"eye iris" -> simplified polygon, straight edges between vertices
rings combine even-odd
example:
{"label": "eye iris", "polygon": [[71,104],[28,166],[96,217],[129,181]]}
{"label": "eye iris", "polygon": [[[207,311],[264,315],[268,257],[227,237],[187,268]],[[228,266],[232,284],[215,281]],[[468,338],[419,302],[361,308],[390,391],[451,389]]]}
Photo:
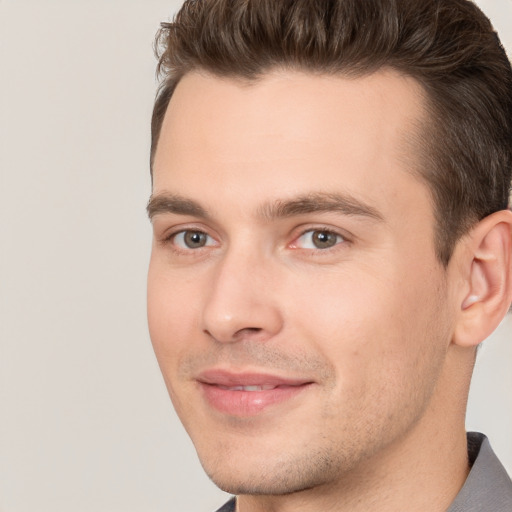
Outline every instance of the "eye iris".
{"label": "eye iris", "polygon": [[196,248],[205,246],[206,242],[206,237],[205,233],[194,231],[189,231],[184,234],[184,241],[188,248]]}
{"label": "eye iris", "polygon": [[332,247],[336,245],[337,239],[337,235],[326,231],[315,231],[312,236],[314,245],[318,248],[327,248]]}

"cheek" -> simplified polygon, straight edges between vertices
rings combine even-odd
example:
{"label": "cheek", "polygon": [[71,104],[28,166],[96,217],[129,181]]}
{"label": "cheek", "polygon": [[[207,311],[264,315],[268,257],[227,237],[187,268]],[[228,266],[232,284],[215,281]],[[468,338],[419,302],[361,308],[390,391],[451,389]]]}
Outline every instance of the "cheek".
{"label": "cheek", "polygon": [[[148,288],[147,303],[149,332],[154,351],[171,400],[178,415],[183,418],[187,413],[188,394],[190,390],[188,386],[185,395],[183,389],[183,383],[179,378],[180,363],[198,338],[197,333],[198,317],[196,293],[193,286],[184,286],[169,271],[167,265],[161,265],[151,262],[148,275]],[[195,334],[191,332],[196,329]]]}
{"label": "cheek", "polygon": [[[404,381],[416,372],[427,352],[442,350],[446,340],[446,328],[443,318],[442,306],[432,303],[441,293],[437,287],[434,273],[430,281],[418,282],[403,268],[383,268],[380,264],[377,271],[366,268],[345,273],[339,272],[312,276],[301,286],[289,291],[293,299],[289,301],[288,317],[299,323],[302,333],[326,359],[337,368],[338,385],[354,387],[354,392],[361,392],[369,383],[379,379]],[[360,386],[361,390],[357,391],[354,386]]]}
{"label": "cheek", "polygon": [[392,285],[381,276],[375,278],[363,271],[341,272],[337,271],[310,273],[300,278],[293,276],[289,288],[285,312],[291,323],[298,322],[308,331],[310,337],[317,345],[319,350],[324,349],[341,358],[346,352],[356,354],[375,344],[377,335],[380,337],[386,334],[386,326],[395,323],[395,317],[400,311],[396,298],[390,292]]}
{"label": "cheek", "polygon": [[195,337],[190,334],[199,321],[199,299],[194,283],[183,283],[173,275],[158,262],[151,262],[148,275],[148,291],[147,302],[149,331],[152,343],[159,363],[163,372],[168,365],[175,365],[181,354]]}
{"label": "cheek", "polygon": [[[428,294],[422,287],[400,285],[400,278],[393,282],[397,288],[391,286],[391,279],[373,279],[366,276],[343,276],[343,280],[316,280],[317,293],[300,295],[296,293],[294,300],[295,307],[294,316],[300,320],[301,338],[307,338],[317,352],[333,366],[335,378],[330,382],[330,389],[321,405],[321,420],[332,426],[333,436],[356,439],[364,431],[373,439],[393,437],[422,415],[434,391],[444,361],[446,332],[440,309],[426,302]],[[342,418],[351,418],[345,423]]]}

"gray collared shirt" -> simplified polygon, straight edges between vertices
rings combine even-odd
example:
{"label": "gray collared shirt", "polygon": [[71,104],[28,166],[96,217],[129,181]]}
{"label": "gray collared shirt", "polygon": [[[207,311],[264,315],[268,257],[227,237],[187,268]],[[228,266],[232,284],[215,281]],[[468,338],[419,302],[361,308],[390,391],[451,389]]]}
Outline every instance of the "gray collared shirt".
{"label": "gray collared shirt", "polygon": [[[472,467],[464,485],[452,504],[446,512],[512,512],[512,482],[504,468],[494,453],[486,436],[479,433],[467,433],[469,461]],[[236,512],[236,502],[234,497],[216,512]]]}
{"label": "gray collared shirt", "polygon": [[478,433],[468,433],[468,454],[472,467],[464,485],[447,512],[512,512],[512,482],[504,468],[494,453],[486,436]]}

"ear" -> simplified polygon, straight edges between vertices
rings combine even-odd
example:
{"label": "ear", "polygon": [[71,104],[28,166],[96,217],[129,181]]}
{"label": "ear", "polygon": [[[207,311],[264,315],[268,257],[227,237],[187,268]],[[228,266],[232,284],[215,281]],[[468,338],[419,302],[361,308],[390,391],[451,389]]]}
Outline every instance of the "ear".
{"label": "ear", "polygon": [[467,347],[476,346],[487,338],[497,327],[507,312],[512,301],[512,211],[502,210],[483,219],[462,242],[465,246],[462,259],[463,290],[461,294],[458,319],[453,338],[453,343],[460,346]]}

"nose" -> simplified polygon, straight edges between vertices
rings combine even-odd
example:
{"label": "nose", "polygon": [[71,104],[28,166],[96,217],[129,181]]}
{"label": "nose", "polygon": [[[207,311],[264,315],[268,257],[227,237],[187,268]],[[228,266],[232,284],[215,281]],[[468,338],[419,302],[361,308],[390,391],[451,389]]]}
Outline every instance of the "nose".
{"label": "nose", "polygon": [[263,256],[248,255],[241,252],[228,254],[220,261],[215,264],[210,282],[210,292],[207,296],[203,311],[203,331],[219,343],[234,343],[242,340],[265,341],[276,335],[282,329],[283,319],[277,293],[277,285],[271,262],[265,260]]}

